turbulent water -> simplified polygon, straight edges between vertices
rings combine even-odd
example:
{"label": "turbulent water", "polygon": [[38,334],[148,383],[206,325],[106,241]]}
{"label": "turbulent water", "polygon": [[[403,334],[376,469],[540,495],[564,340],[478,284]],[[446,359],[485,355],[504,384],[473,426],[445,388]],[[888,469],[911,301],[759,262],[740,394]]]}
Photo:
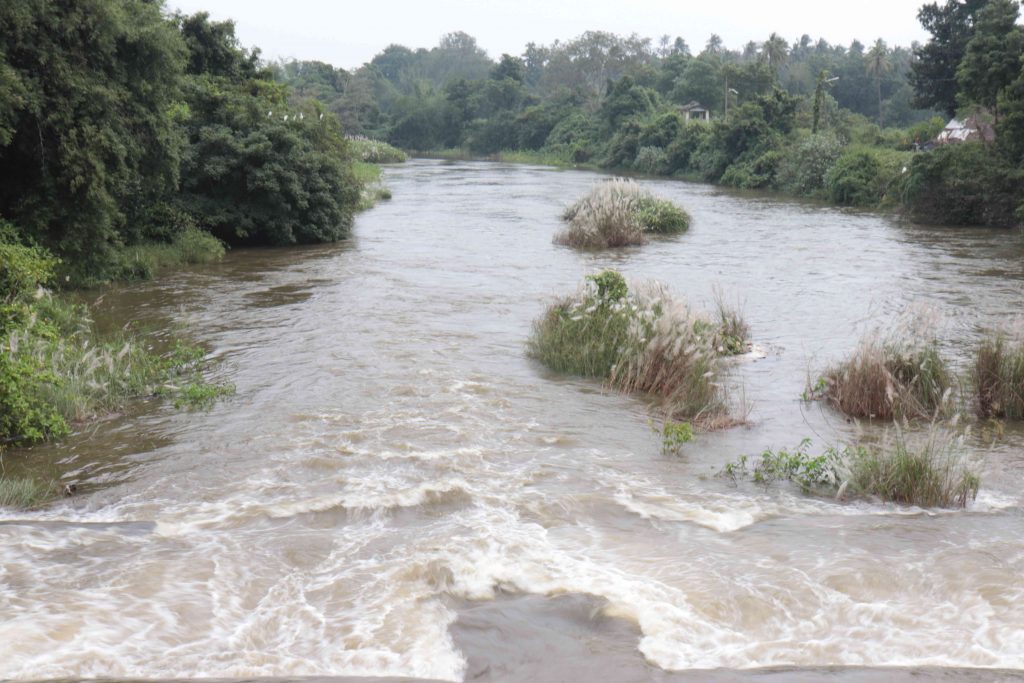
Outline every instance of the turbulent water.
{"label": "turbulent water", "polygon": [[[6,455],[7,473],[25,468],[78,483],[79,494],[38,512],[0,511],[0,678],[104,677],[405,676],[458,681],[485,671],[472,662],[545,650],[564,667],[576,657],[611,681],[631,676],[610,663],[632,654],[649,674],[690,669],[823,666],[1024,668],[1024,432],[1010,428],[996,441],[979,425],[967,446],[982,468],[982,492],[966,511],[944,512],[866,502],[840,503],[715,476],[728,460],[812,438],[817,451],[863,429],[800,397],[808,377],[849,350],[863,332],[891,325],[909,307],[927,306],[939,314],[944,349],[963,367],[982,328],[1012,322],[1024,301],[1024,244],[1019,233],[925,228],[888,218],[662,180],[643,184],[685,206],[694,216],[689,233],[637,248],[586,254],[551,244],[561,208],[600,179],[595,174],[499,164],[415,161],[386,172],[395,198],[360,216],[350,243],[311,249],[234,251],[222,263],[107,292],[96,309],[102,323],[138,320],[164,336],[186,336],[205,345],[237,392],[207,412],[180,412],[156,401],[90,426],[62,444]],[[750,426],[699,436],[678,454],[662,454],[651,407],[637,398],[606,392],[595,382],[551,374],[523,355],[531,323],[556,296],[573,291],[584,275],[610,266],[635,279],[655,278],[695,304],[710,307],[715,288],[742,305],[756,340],[768,358],[735,366],[732,396],[750,406]],[[558,636],[516,639],[525,627]]]}

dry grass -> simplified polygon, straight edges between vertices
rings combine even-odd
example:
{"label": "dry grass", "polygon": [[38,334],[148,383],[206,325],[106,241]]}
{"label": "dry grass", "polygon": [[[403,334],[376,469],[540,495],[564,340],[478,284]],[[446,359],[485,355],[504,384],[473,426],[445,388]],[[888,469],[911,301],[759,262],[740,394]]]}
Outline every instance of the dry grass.
{"label": "dry grass", "polygon": [[982,341],[977,351],[972,371],[972,383],[975,401],[975,409],[978,415],[983,418],[995,417],[1017,420],[1024,419],[1024,340],[1008,338],[1005,334],[997,334]]}
{"label": "dry grass", "polygon": [[910,312],[891,332],[884,336],[877,332],[864,337],[850,358],[831,367],[822,375],[823,385],[808,389],[811,394],[822,395],[837,409],[850,416],[884,420],[930,418],[951,413],[953,406],[951,399],[954,378],[940,352],[931,329],[934,325],[925,312]]}
{"label": "dry grass", "polygon": [[556,243],[579,248],[602,248],[644,244],[648,234],[677,234],[689,228],[689,217],[686,212],[667,201],[658,198],[642,188],[634,181],[617,178],[598,184],[585,196],[566,209],[562,217],[566,224],[565,228],[554,237]]}

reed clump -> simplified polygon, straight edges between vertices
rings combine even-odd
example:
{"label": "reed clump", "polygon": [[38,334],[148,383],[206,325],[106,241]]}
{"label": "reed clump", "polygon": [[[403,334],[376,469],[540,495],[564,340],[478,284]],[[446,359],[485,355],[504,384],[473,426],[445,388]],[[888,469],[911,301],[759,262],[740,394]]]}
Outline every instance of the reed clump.
{"label": "reed clump", "polygon": [[1011,338],[1002,332],[981,341],[976,353],[972,370],[972,387],[974,392],[975,408],[978,415],[983,418],[1000,418],[1016,420],[1024,419],[1024,340]]}
{"label": "reed clump", "polygon": [[354,157],[360,161],[372,164],[401,163],[407,161],[408,155],[403,151],[385,142],[361,136],[348,136],[347,139],[349,147]]}
{"label": "reed clump", "polygon": [[921,315],[911,315],[892,332],[885,336],[876,333],[864,336],[850,358],[827,369],[816,387],[808,387],[808,395],[822,396],[837,409],[850,416],[884,420],[930,418],[951,413],[954,376],[939,351],[936,339],[927,329],[930,325]]}
{"label": "reed clump", "polygon": [[884,501],[928,507],[964,507],[976,498],[980,484],[980,477],[963,453],[962,438],[946,430],[934,428],[923,438],[911,443],[901,432],[889,443],[882,446],[858,446],[847,449],[847,459],[849,489],[863,496],[874,496]]}
{"label": "reed clump", "polygon": [[552,305],[534,325],[528,344],[528,354],[556,371],[604,379],[609,386],[621,391],[645,393],[662,399],[670,417],[689,419],[702,428],[726,425],[728,409],[725,392],[717,377],[720,373],[714,320],[671,297],[661,285],[649,284],[630,289],[621,275],[614,271],[606,271],[589,277],[577,293]]}
{"label": "reed clump", "polygon": [[556,243],[579,248],[602,248],[644,244],[649,234],[671,235],[687,231],[691,219],[685,211],[666,200],[656,197],[632,180],[617,178],[599,184],[586,195],[567,208],[561,216],[567,225],[554,237]]}
{"label": "reed clump", "polygon": [[38,507],[55,496],[55,487],[51,484],[42,484],[30,478],[0,476],[0,508],[27,508]]}

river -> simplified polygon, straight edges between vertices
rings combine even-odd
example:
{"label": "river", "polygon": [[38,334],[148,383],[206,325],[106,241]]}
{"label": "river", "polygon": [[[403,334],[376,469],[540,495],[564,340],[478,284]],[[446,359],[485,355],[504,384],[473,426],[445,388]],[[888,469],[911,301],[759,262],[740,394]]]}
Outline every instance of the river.
{"label": "river", "polygon": [[[889,326],[908,308],[926,306],[940,314],[942,347],[963,371],[982,329],[1012,321],[1024,304],[1024,242],[1017,232],[922,227],[881,216],[680,182],[644,180],[642,184],[688,208],[694,223],[685,235],[615,252],[580,252],[551,244],[561,209],[600,179],[599,174],[497,163],[418,160],[385,171],[395,198],[359,216],[347,243],[310,248],[233,251],[222,262],[106,291],[95,309],[102,325],[135,320],[161,337],[183,336],[204,344],[216,362],[215,378],[232,382],[238,391],[207,412],[182,412],[156,400],[87,427],[65,442],[6,455],[8,473],[20,466],[78,483],[79,494],[34,512],[0,511],[0,679],[387,676],[450,680],[642,680],[713,668],[724,681],[762,667],[796,668],[774,680],[800,680],[836,665],[848,680],[892,680],[893,671],[943,677],[956,668],[1024,670],[1024,430],[1012,426],[994,443],[980,426],[966,444],[982,470],[981,494],[964,512],[811,498],[788,486],[764,487],[715,475],[730,459],[814,439],[814,451],[879,427],[857,425],[800,396],[808,377],[844,354],[869,330]],[[586,273],[616,267],[632,279],[656,279],[697,305],[710,307],[716,288],[740,304],[766,359],[735,364],[732,395],[749,406],[749,425],[698,436],[678,454],[663,454],[645,401],[604,390],[593,381],[551,374],[523,354],[531,323],[555,297],[574,291]]]}

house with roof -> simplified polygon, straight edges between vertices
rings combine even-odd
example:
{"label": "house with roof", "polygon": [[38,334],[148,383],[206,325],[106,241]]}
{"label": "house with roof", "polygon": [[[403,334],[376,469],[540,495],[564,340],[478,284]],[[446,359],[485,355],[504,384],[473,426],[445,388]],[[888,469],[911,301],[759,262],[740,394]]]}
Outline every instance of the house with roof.
{"label": "house with roof", "polygon": [[992,124],[975,115],[962,120],[955,118],[950,120],[934,141],[935,145],[957,144],[962,142],[975,141],[989,143],[995,140],[995,130]]}
{"label": "house with roof", "polygon": [[679,107],[678,110],[686,122],[690,122],[691,120],[710,121],[710,111],[695,100],[688,103]]}

